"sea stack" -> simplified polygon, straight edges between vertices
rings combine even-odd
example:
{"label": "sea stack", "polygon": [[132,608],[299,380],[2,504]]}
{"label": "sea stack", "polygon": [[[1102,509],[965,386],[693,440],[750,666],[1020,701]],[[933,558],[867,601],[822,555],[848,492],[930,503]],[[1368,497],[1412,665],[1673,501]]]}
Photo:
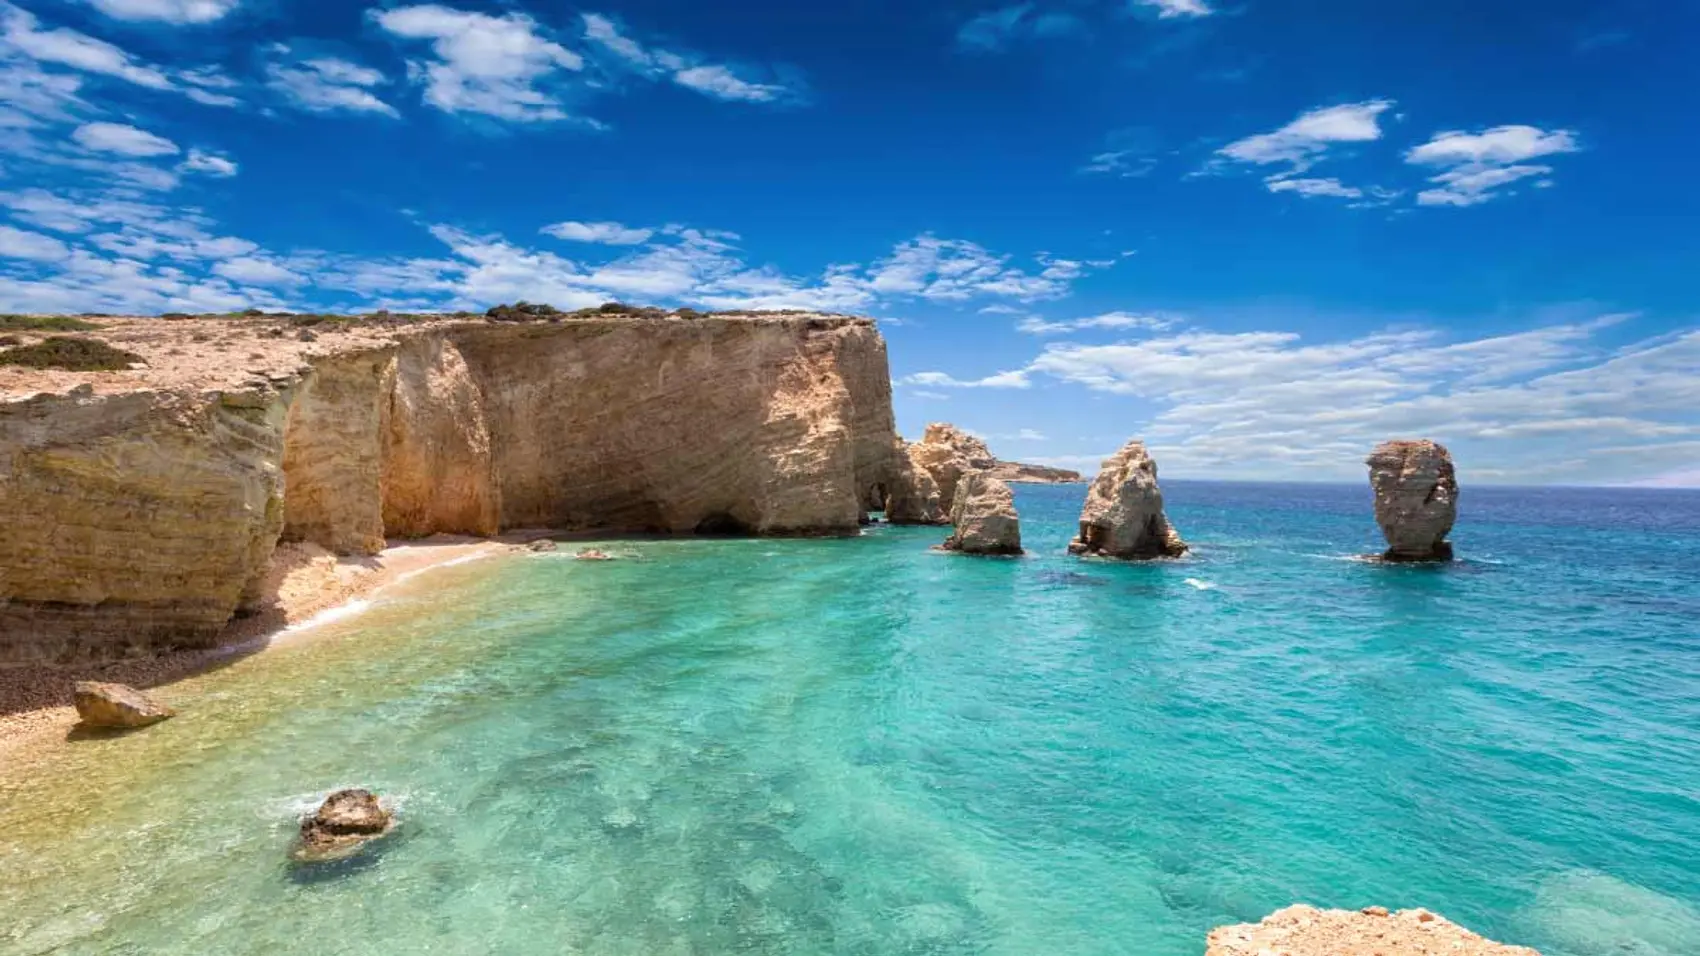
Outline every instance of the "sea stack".
{"label": "sea stack", "polygon": [[946,515],[954,513],[954,498],[958,482],[969,472],[990,469],[997,463],[984,441],[948,423],[932,423],[926,427],[922,440],[909,447],[910,457],[914,463],[929,474],[937,486],[942,510]]}
{"label": "sea stack", "polygon": [[948,523],[948,516],[942,505],[939,487],[930,472],[914,458],[917,445],[911,445],[899,439],[894,453],[890,487],[886,489],[884,508],[886,520],[894,524],[921,525],[939,525]]}
{"label": "sea stack", "polygon": [[941,547],[946,550],[978,555],[1018,555],[1022,553],[1018,514],[1014,506],[1012,491],[1006,483],[982,471],[970,471],[957,483],[951,515],[954,532]]}
{"label": "sea stack", "polygon": [[1382,560],[1397,562],[1447,561],[1453,557],[1453,548],[1446,538],[1455,523],[1458,490],[1453,463],[1446,447],[1429,440],[1394,440],[1379,445],[1367,459],[1374,496],[1375,516],[1389,546]]}
{"label": "sea stack", "polygon": [[1069,553],[1132,559],[1180,557],[1188,548],[1165,516],[1155,463],[1140,440],[1134,439],[1104,462],[1090,489],[1080,517],[1079,534],[1069,545]]}

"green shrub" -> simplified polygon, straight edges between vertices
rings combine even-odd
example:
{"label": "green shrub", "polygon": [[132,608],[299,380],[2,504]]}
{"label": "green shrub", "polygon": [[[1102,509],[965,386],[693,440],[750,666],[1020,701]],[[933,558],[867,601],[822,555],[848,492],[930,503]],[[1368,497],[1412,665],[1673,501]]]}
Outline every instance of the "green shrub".
{"label": "green shrub", "polygon": [[40,316],[9,314],[2,314],[0,318],[0,329],[15,330],[60,331],[88,331],[98,329],[103,326],[70,316]]}
{"label": "green shrub", "polygon": [[0,335],[0,347],[7,347],[16,346],[22,344],[22,340],[18,337],[13,335]]}
{"label": "green shrub", "polygon": [[52,368],[73,371],[109,371],[126,370],[132,363],[143,362],[141,356],[112,346],[94,338],[54,336],[32,345],[13,348],[0,354],[0,363],[43,369]]}

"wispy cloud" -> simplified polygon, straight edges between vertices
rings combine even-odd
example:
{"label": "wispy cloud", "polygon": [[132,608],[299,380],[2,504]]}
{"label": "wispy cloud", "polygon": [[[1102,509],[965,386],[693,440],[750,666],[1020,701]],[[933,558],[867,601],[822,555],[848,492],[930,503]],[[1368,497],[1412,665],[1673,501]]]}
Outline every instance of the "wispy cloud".
{"label": "wispy cloud", "polygon": [[1276,175],[1281,178],[1302,173],[1321,161],[1330,149],[1340,144],[1371,142],[1382,138],[1379,116],[1394,105],[1391,100],[1378,99],[1311,109],[1275,131],[1241,138],[1217,150],[1218,160],[1241,164],[1260,165],[1282,164],[1288,168]]}
{"label": "wispy cloud", "polygon": [[[295,60],[281,59],[266,63],[267,87],[284,96],[293,106],[312,112],[374,113],[394,117],[400,113],[391,105],[378,97],[372,90],[389,82],[381,71],[337,57],[321,56]],[[278,44],[270,51],[279,57],[288,57],[292,52],[289,46]]]}
{"label": "wispy cloud", "polygon": [[1159,18],[1193,18],[1211,15],[1216,11],[1202,0],[1133,0],[1134,5],[1157,10]]}
{"label": "wispy cloud", "polygon": [[1031,382],[1025,370],[1011,370],[997,373],[976,379],[959,379],[945,373],[936,371],[926,371],[912,374],[903,378],[900,384],[928,387],[967,388],[1002,388],[1025,389],[1031,387]]}
{"label": "wispy cloud", "polygon": [[1174,320],[1158,316],[1117,311],[1079,319],[1060,321],[1049,321],[1033,315],[1024,319],[1016,325],[1018,331],[1035,335],[1055,335],[1087,330],[1106,330],[1125,331],[1139,329],[1155,331],[1165,330],[1174,326]]}
{"label": "wispy cloud", "polygon": [[798,91],[783,84],[750,79],[728,64],[708,62],[697,54],[650,47],[623,32],[613,19],[601,14],[589,13],[582,16],[585,39],[611,54],[627,70],[652,79],[667,78],[677,85],[717,99],[758,103],[773,103],[797,99]]}
{"label": "wispy cloud", "polygon": [[[1525,125],[1505,125],[1477,132],[1447,131],[1435,134],[1429,141],[1410,150],[1405,157],[1408,163],[1442,170],[1428,180],[1437,185],[1418,194],[1419,205],[1470,206],[1485,203],[1503,193],[1506,186],[1533,177],[1545,177],[1553,171],[1551,166],[1528,162],[1534,159],[1580,150],[1577,133],[1564,129],[1548,131]],[[1550,184],[1545,178],[1537,180],[1537,185]]]}
{"label": "wispy cloud", "polygon": [[1155,158],[1138,150],[1107,150],[1092,156],[1079,171],[1084,174],[1109,175],[1124,178],[1139,178],[1147,175],[1155,169],[1157,162]]}
{"label": "wispy cloud", "polygon": [[65,67],[85,73],[108,77],[155,90],[176,92],[207,105],[232,106],[238,104],[236,98],[209,88],[223,75],[204,67],[180,70],[175,73],[141,60],[112,44],[67,28],[44,28],[36,16],[12,4],[0,0],[0,57],[17,57]]}
{"label": "wispy cloud", "polygon": [[135,21],[157,21],[175,24],[205,24],[221,19],[238,6],[238,0],[87,0],[102,12],[116,19]]}
{"label": "wispy cloud", "polygon": [[177,167],[180,172],[200,173],[219,178],[228,178],[237,175],[239,168],[238,164],[226,156],[196,148],[192,148],[183,162]]}
{"label": "wispy cloud", "polygon": [[369,11],[369,16],[381,29],[401,39],[429,41],[434,58],[410,63],[414,77],[425,86],[425,102],[445,112],[477,114],[515,122],[543,122],[565,120],[569,115],[559,98],[546,88],[561,71],[575,72],[584,69],[583,57],[549,38],[540,24],[527,14],[512,12],[498,17],[430,4]]}
{"label": "wispy cloud", "polygon": [[82,125],[73,132],[72,137],[75,142],[90,150],[133,157],[157,157],[180,153],[180,147],[168,139],[130,125],[107,122],[95,122]]}
{"label": "wispy cloud", "polygon": [[540,232],[568,241],[614,245],[635,245],[645,242],[655,234],[654,229],[628,227],[618,222],[589,222],[567,221],[543,227]]}

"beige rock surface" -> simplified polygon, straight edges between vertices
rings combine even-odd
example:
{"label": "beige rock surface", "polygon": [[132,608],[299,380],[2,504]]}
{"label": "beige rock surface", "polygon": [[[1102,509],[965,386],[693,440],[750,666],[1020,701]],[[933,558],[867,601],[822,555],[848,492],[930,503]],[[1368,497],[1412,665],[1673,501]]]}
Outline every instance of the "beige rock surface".
{"label": "beige rock surface", "polygon": [[519,528],[687,533],[700,529],[771,534],[852,534],[897,467],[885,345],[869,320],[809,315],[698,318],[603,317],[534,324],[440,321],[323,332],[311,343],[277,334],[273,319],[107,320],[98,337],[144,356],[146,367],[124,372],[78,373],[0,367],[0,562],[0,663],[106,659],[213,643],[234,611],[255,609],[279,538],[349,555],[374,554],[388,537]]}
{"label": "beige rock surface", "polygon": [[1131,441],[1105,462],[1090,488],[1080,518],[1080,534],[1068,545],[1071,553],[1134,559],[1181,556],[1188,548],[1165,516],[1155,463],[1140,440]]}
{"label": "beige rock surface", "polygon": [[942,514],[950,515],[957,482],[970,471],[985,471],[999,480],[1017,483],[1064,483],[1081,481],[1081,475],[1077,472],[1043,466],[1001,461],[995,457],[984,440],[952,424],[940,422],[928,424],[920,441],[906,447],[915,466],[928,474],[938,489]]}
{"label": "beige rock surface", "polygon": [[176,712],[142,692],[124,684],[83,681],[76,684],[74,690],[74,705],[83,724],[87,727],[105,729],[128,729],[144,727],[171,718]]}
{"label": "beige rock surface", "polygon": [[969,471],[958,483],[951,513],[953,532],[942,546],[945,550],[984,555],[1018,555],[1022,553],[1019,520],[1009,485],[985,471]]}
{"label": "beige rock surface", "polygon": [[1084,480],[1082,475],[1076,471],[1041,465],[1012,462],[998,460],[990,470],[991,475],[1009,483],[1057,484],[1066,483],[1077,483]]}
{"label": "beige rock surface", "polygon": [[1277,911],[1259,923],[1218,927],[1208,935],[1206,956],[1540,956],[1534,949],[1489,941],[1422,908],[1390,913],[1382,907],[1369,907],[1362,911],[1326,910],[1300,904]]}
{"label": "beige rock surface", "polygon": [[895,524],[936,525],[949,523],[949,518],[943,508],[938,487],[930,472],[914,458],[916,446],[898,440],[893,459],[894,463],[883,507],[887,520]]}
{"label": "beige rock surface", "polygon": [[314,814],[302,822],[298,843],[291,856],[299,862],[328,862],[350,856],[368,842],[386,835],[394,828],[394,814],[382,806],[377,796],[366,789],[344,789],[329,795]]}
{"label": "beige rock surface", "polygon": [[1446,448],[1430,440],[1398,440],[1381,443],[1367,459],[1374,496],[1375,515],[1389,546],[1382,558],[1389,561],[1444,561],[1453,558],[1452,545],[1445,540],[1456,520],[1458,490],[1453,463]]}

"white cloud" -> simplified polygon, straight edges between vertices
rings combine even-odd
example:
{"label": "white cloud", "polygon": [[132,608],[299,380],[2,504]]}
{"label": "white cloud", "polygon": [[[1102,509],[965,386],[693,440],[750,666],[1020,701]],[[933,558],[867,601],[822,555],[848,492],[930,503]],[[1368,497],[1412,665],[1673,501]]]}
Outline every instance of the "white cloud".
{"label": "white cloud", "polygon": [[1133,0],[1139,5],[1158,9],[1159,18],[1190,17],[1204,17],[1216,12],[1202,0]]}
{"label": "white cloud", "polygon": [[[1405,156],[1407,163],[1441,168],[1440,172],[1429,179],[1438,186],[1418,193],[1419,205],[1472,206],[1487,202],[1499,195],[1502,187],[1533,177],[1545,177],[1554,170],[1548,165],[1526,162],[1540,157],[1577,152],[1580,148],[1577,135],[1569,130],[1547,131],[1524,125],[1505,125],[1474,133],[1447,131],[1435,134],[1429,141],[1410,150]],[[1537,185],[1549,182],[1543,179]]]}
{"label": "white cloud", "polygon": [[215,274],[240,282],[263,286],[296,285],[305,281],[302,276],[276,263],[263,258],[249,257],[240,257],[219,262],[211,269]]}
{"label": "white cloud", "polygon": [[910,295],[936,301],[962,301],[977,297],[999,297],[1027,301],[1060,297],[1067,292],[1071,282],[1086,272],[1086,264],[1070,260],[1040,259],[1045,268],[1037,274],[1009,265],[1009,256],[997,256],[975,243],[963,240],[946,240],[927,234],[899,245],[890,256],[870,268],[870,286],[874,293]]}
{"label": "white cloud", "polygon": [[1224,160],[1247,164],[1262,165],[1281,163],[1287,165],[1289,175],[1302,172],[1321,160],[1330,147],[1337,144],[1370,142],[1382,138],[1379,116],[1393,105],[1392,101],[1378,99],[1309,110],[1274,132],[1253,135],[1233,142],[1217,150],[1217,156]]}
{"label": "white cloud", "polygon": [[726,67],[717,65],[705,65],[683,69],[673,75],[676,83],[720,99],[759,102],[773,102],[786,93],[786,89],[779,86],[749,82],[739,78]]}
{"label": "white cloud", "polygon": [[1149,174],[1156,166],[1157,160],[1136,150],[1114,150],[1096,154],[1080,169],[1080,173],[1089,174],[1112,175],[1122,178],[1138,178]]}
{"label": "white cloud", "polygon": [[946,373],[935,371],[926,371],[912,374],[902,379],[900,384],[928,387],[971,388],[999,388],[1028,389],[1031,385],[1030,379],[1024,370],[1012,370],[1000,372],[977,379],[959,379]]}
{"label": "white cloud", "polygon": [[617,25],[607,16],[591,13],[582,16],[585,39],[613,53],[624,66],[652,79],[667,75],[676,84],[721,100],[770,103],[789,98],[795,93],[786,86],[749,81],[740,76],[730,66],[700,62],[700,57],[654,48],[647,48],[640,42],[622,33]]}
{"label": "white cloud", "polygon": [[170,78],[160,69],[135,62],[126,52],[111,44],[68,29],[41,30],[36,16],[8,3],[0,4],[0,24],[4,43],[36,60],[60,64],[84,71],[111,76],[139,85],[162,90],[174,88]]}
{"label": "white cloud", "polygon": [[389,82],[380,71],[335,57],[315,57],[296,62],[273,62],[266,65],[267,86],[282,94],[300,108],[314,112],[346,111],[360,113],[376,113],[393,117],[399,116],[398,111],[373,93],[372,88]]}
{"label": "white cloud", "polygon": [[134,157],[155,157],[178,154],[181,149],[170,140],[129,125],[109,122],[95,122],[83,125],[74,131],[72,137],[77,143],[90,150]]}
{"label": "white cloud", "polygon": [[589,222],[567,221],[543,227],[540,232],[568,241],[614,245],[636,245],[646,241],[655,233],[652,229],[628,227],[618,222]]}
{"label": "white cloud", "polygon": [[1320,196],[1357,199],[1363,197],[1363,191],[1359,188],[1347,186],[1336,178],[1272,178],[1266,181],[1267,188],[1273,192],[1293,192],[1306,198]]}
{"label": "white cloud", "polygon": [[1121,330],[1144,329],[1158,331],[1170,328],[1175,324],[1172,320],[1156,316],[1117,311],[1079,319],[1063,321],[1048,321],[1036,316],[1031,316],[1016,324],[1017,331],[1037,335],[1051,335],[1083,330]]}
{"label": "white cloud", "polygon": [[46,261],[58,261],[68,258],[70,254],[69,247],[59,239],[39,233],[18,229],[12,226],[0,225],[0,258]]}
{"label": "white cloud", "polygon": [[75,74],[47,72],[32,60],[0,46],[0,130],[6,130],[15,150],[24,135],[22,131],[57,123],[71,122],[77,114],[90,109],[79,95],[82,86],[81,79]]}
{"label": "white cloud", "polygon": [[187,157],[178,167],[179,172],[197,172],[220,178],[226,178],[236,176],[240,168],[237,163],[224,156],[192,147]]}
{"label": "white cloud", "polygon": [[204,24],[222,18],[237,6],[239,0],[88,0],[104,13],[117,19],[136,21],[151,20],[179,24]]}
{"label": "white cloud", "polygon": [[561,70],[578,71],[585,65],[581,56],[542,35],[540,25],[529,16],[516,12],[497,17],[430,4],[371,11],[369,15],[383,30],[403,39],[429,40],[436,59],[412,65],[426,88],[425,101],[446,112],[479,114],[516,122],[561,121],[569,117],[558,98],[540,87]]}

